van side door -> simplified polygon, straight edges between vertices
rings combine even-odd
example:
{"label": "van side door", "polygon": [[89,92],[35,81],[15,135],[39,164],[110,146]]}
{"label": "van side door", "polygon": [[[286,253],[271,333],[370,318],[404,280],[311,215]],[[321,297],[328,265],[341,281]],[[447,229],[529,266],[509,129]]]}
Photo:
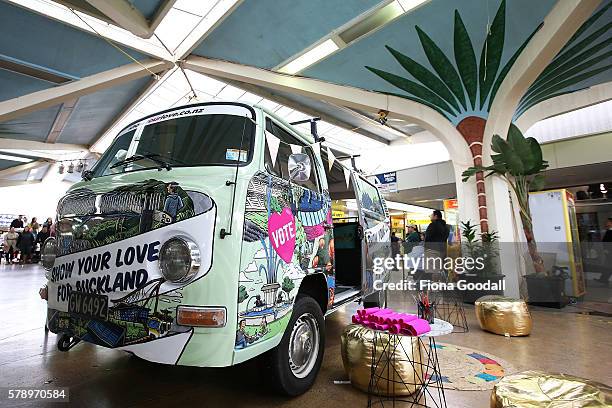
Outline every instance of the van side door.
{"label": "van side door", "polygon": [[388,280],[388,276],[375,276],[373,272],[373,259],[377,257],[386,257],[390,256],[390,229],[388,223],[388,211],[384,200],[375,186],[356,172],[351,170],[351,178],[354,185],[360,225],[363,229],[362,250],[362,295],[366,296],[374,292],[373,283],[375,279],[379,279]]}
{"label": "van side door", "polygon": [[[331,221],[331,200],[320,171],[320,158],[316,157],[313,148],[291,134],[284,126],[268,117],[266,121],[266,131],[272,134],[280,140],[276,160],[272,159],[269,146],[266,145],[264,157],[267,172],[278,178],[284,184],[292,199],[292,211],[295,217],[298,234],[295,251],[300,268],[306,273],[325,273],[328,289],[328,304],[331,305],[334,296],[335,280],[333,233]],[[288,166],[289,156],[293,153],[306,153],[311,161],[311,172],[308,180],[301,182],[291,181]]]}

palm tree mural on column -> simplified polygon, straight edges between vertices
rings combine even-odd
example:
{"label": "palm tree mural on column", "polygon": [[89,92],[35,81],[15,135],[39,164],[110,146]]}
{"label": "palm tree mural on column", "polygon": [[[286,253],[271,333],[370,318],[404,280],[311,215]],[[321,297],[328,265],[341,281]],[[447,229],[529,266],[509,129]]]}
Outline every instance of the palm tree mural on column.
{"label": "palm tree mural on column", "polygon": [[[519,104],[514,118],[517,118],[530,108],[543,101],[554,97],[573,92],[580,89],[567,89],[574,85],[582,83],[612,68],[612,18],[609,13],[612,1],[607,0],[579,29],[528,89]],[[600,22],[604,22],[601,27],[589,33],[590,29]]]}
{"label": "palm tree mural on column", "polygon": [[[369,66],[364,67],[405,93],[386,93],[421,103],[437,111],[453,123],[469,145],[473,156],[475,166],[481,166],[482,143],[487,117],[498,90],[507,74],[532,37],[541,27],[542,23],[531,32],[502,66],[506,28],[506,1],[502,0],[488,31],[478,59],[471,39],[459,11],[454,11],[453,56],[447,56],[422,28],[415,26],[422,48],[433,71],[393,48],[385,46],[393,57],[411,77],[401,76]],[[579,29],[566,46],[545,70],[529,89],[521,101],[515,118],[530,107],[546,99],[562,94],[567,86],[579,83],[610,68],[610,65],[590,70],[591,66],[610,57],[609,45],[611,40],[609,36],[611,22],[583,39],[585,31],[607,11],[612,1],[607,0],[607,4],[597,12]],[[479,172],[476,176],[482,233],[488,231],[486,200],[484,193],[484,176]],[[595,41],[608,33],[608,38],[599,42]]]}

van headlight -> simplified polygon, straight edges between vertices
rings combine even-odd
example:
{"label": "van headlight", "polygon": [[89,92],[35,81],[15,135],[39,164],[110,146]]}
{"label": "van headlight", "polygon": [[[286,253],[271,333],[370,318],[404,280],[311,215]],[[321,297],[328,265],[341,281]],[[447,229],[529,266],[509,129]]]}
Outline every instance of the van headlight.
{"label": "van headlight", "polygon": [[57,254],[57,242],[55,238],[49,236],[44,242],[41,249],[41,261],[42,265],[46,270],[50,270],[53,268]]}
{"label": "van headlight", "polygon": [[198,246],[192,241],[185,238],[181,238],[175,237],[165,242],[160,249],[159,260],[159,264],[160,270],[164,278],[168,281],[177,283],[180,282],[186,282],[192,279],[198,272],[200,265],[200,252]]}

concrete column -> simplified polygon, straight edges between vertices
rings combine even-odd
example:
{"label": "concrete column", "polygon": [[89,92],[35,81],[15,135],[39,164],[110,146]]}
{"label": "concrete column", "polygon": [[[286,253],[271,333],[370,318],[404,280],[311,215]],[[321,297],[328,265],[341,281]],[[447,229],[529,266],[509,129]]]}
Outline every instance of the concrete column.
{"label": "concrete column", "polygon": [[472,178],[466,182],[462,182],[461,174],[471,166],[471,163],[461,163],[453,159],[453,165],[455,177],[458,204],[459,216],[460,221],[469,221],[473,224],[478,225],[479,219],[479,207],[477,199],[477,185],[476,180]]}
{"label": "concrete column", "polygon": [[498,233],[500,248],[500,254],[499,258],[501,273],[505,275],[506,286],[505,295],[519,299],[521,293],[520,288],[523,282],[524,268],[524,259],[522,255],[522,250],[525,239],[516,203],[516,199],[511,192],[508,185],[504,179],[497,177],[491,177],[486,180],[487,187],[489,231]]}

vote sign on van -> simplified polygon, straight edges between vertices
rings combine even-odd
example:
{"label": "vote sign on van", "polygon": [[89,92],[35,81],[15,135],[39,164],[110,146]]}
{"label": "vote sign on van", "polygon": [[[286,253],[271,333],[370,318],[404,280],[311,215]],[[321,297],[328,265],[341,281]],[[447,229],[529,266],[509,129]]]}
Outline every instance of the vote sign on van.
{"label": "vote sign on van", "polygon": [[296,230],[295,219],[290,209],[286,207],[279,213],[274,212],[269,218],[268,223],[268,235],[272,246],[281,259],[287,263],[291,262],[295,248],[296,240]]}

